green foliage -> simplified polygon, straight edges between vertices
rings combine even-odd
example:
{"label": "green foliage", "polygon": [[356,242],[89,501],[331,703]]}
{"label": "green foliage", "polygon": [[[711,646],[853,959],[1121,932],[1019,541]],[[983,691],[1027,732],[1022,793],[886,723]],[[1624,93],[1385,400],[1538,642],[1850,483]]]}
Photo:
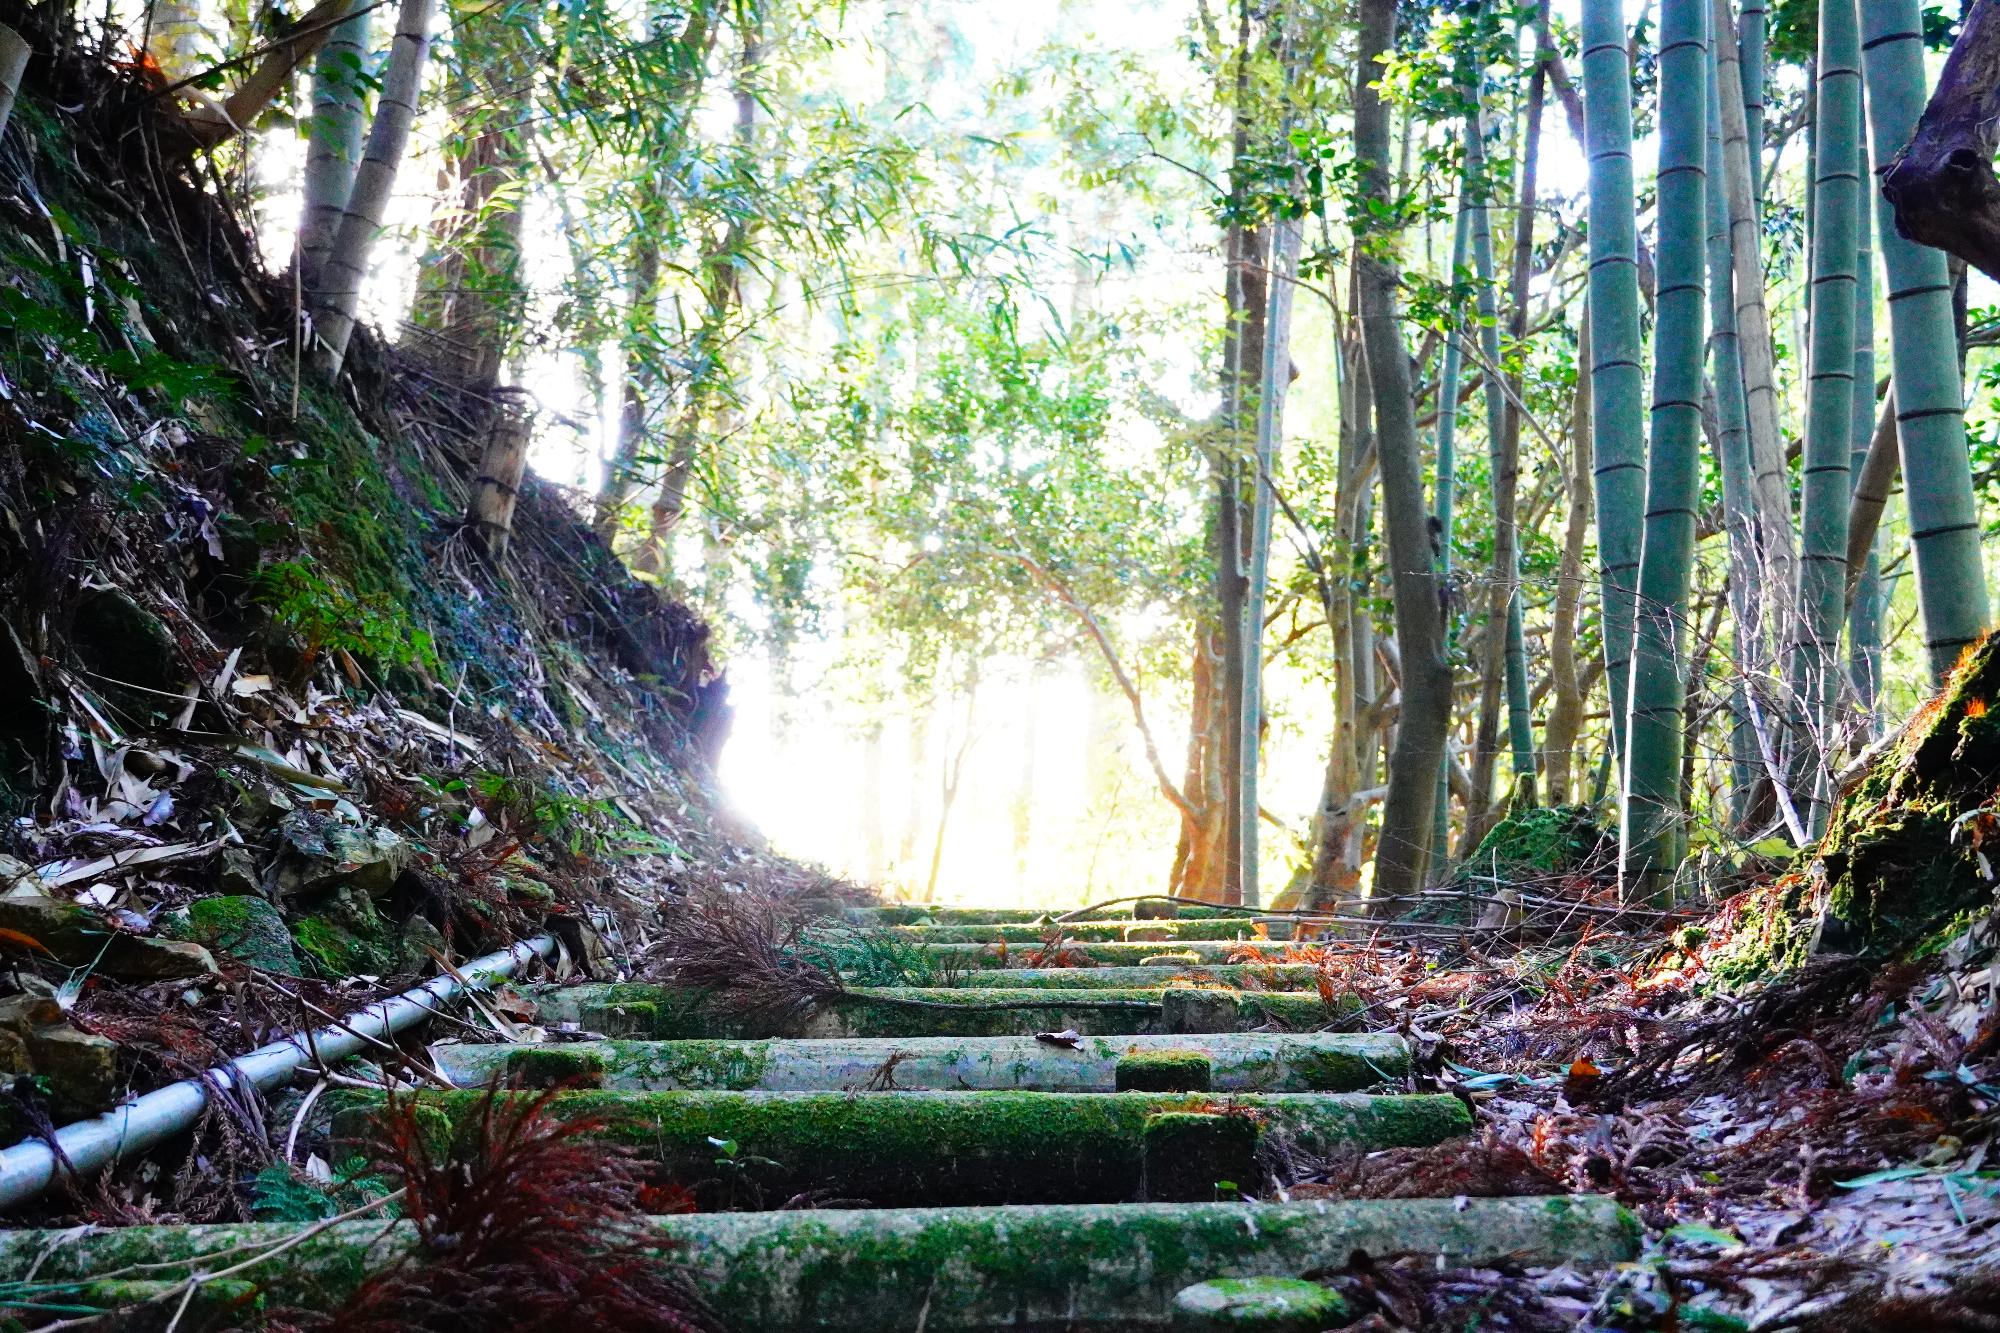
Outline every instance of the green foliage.
{"label": "green foliage", "polygon": [[252,1221],[304,1226],[332,1218],[390,1193],[388,1184],[371,1172],[367,1159],[356,1155],[341,1163],[324,1182],[316,1181],[285,1161],[273,1162],[252,1179],[250,1206]]}
{"label": "green foliage", "polygon": [[924,943],[890,930],[817,929],[803,942],[800,951],[813,965],[843,976],[853,985],[934,987],[955,984],[957,970]]}
{"label": "green foliage", "polygon": [[436,666],[435,649],[429,632],[411,623],[406,610],[385,596],[363,597],[342,586],[313,563],[302,559],[276,561],[258,569],[252,579],[256,601],[268,608],[277,623],[299,637],[308,656],[344,649],[362,660],[387,664]]}

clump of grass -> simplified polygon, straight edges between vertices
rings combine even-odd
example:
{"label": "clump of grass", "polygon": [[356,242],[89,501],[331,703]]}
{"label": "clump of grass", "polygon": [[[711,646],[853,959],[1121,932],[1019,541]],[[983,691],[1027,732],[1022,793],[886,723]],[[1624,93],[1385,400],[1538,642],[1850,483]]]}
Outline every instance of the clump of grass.
{"label": "clump of grass", "polygon": [[814,931],[802,941],[805,953],[817,966],[842,976],[854,985],[875,986],[946,987],[960,984],[963,969],[954,959],[942,957],[915,941],[883,929],[826,928]]}

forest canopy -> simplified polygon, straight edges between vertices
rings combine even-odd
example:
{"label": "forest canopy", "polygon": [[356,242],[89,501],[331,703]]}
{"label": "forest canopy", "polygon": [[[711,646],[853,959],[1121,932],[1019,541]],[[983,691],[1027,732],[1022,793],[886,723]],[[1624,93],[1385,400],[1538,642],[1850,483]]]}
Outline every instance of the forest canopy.
{"label": "forest canopy", "polygon": [[1560,807],[1620,844],[1614,874],[1635,902],[1689,892],[1685,864],[1781,854],[1823,833],[1854,758],[1908,715],[1987,627],[1981,496],[2000,458],[1992,297],[1974,179],[1956,209],[1926,162],[1960,145],[1930,92],[1979,46],[1981,6],[1709,3],[1061,0],[1007,7],[765,0],[325,3],[310,8],[156,3],[106,20],[151,94],[161,146],[255,223],[264,265],[296,282],[301,376],[338,375],[357,325],[377,326],[395,353],[495,404],[472,518],[499,553],[523,465],[562,483],[605,544],[714,625],[743,707],[730,785],[785,844],[922,896],[1153,887],[1200,898],[1331,907],[1420,889],[1471,857],[1508,813]]}

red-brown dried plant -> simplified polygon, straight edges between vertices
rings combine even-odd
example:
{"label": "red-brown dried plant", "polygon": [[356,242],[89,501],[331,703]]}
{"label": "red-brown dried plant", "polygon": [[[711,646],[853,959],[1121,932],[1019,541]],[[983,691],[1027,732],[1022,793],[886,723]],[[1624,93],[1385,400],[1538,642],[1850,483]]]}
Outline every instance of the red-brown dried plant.
{"label": "red-brown dried plant", "polygon": [[488,1090],[472,1116],[447,1137],[425,1122],[416,1099],[393,1100],[381,1118],[377,1149],[383,1171],[405,1189],[403,1208],[418,1235],[412,1252],[366,1280],[328,1324],[342,1333],[472,1333],[476,1330],[613,1330],[619,1333],[709,1333],[718,1328],[646,1217],[640,1176],[629,1153],[602,1141],[605,1122],[586,1118],[559,1121],[548,1110],[554,1090],[533,1096]]}

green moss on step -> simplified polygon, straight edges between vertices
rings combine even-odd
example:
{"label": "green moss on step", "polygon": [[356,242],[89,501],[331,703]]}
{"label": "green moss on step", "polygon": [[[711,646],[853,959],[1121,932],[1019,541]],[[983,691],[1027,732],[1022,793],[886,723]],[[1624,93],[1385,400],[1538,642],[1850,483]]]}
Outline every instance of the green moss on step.
{"label": "green moss on step", "polygon": [[1165,1092],[1207,1092],[1212,1087],[1212,1066],[1208,1057],[1197,1051],[1175,1050],[1153,1050],[1129,1052],[1118,1060],[1114,1072],[1116,1091]]}
{"label": "green moss on step", "polygon": [[1146,1198],[1158,1202],[1187,1202],[1225,1199],[1254,1187],[1259,1126],[1249,1113],[1231,1114],[1208,1111],[1169,1111],[1148,1115],[1142,1129]]}
{"label": "green moss on step", "polygon": [[1346,1300],[1337,1292],[1305,1279],[1279,1277],[1221,1278],[1188,1287],[1175,1296],[1176,1329],[1191,1333],[1226,1333],[1230,1330],[1254,1330],[1258,1333],[1317,1333],[1348,1321],[1352,1318]]}
{"label": "green moss on step", "polygon": [[[601,1135],[660,1165],[665,1178],[698,1186],[706,1207],[772,1206],[809,1189],[886,1206],[1115,1201],[1136,1198],[1146,1175],[1146,1125],[1157,1114],[1187,1112],[1232,1123],[1200,1129],[1236,1151],[1263,1129],[1279,1131],[1312,1150],[1428,1144],[1466,1131],[1470,1122],[1462,1103],[1447,1097],[1383,1098],[1326,1095],[1244,1096],[1225,1099],[1157,1094],[904,1093],[876,1096],[825,1094],[560,1092],[548,1100],[549,1113],[560,1119],[602,1119],[609,1125]],[[450,1117],[462,1130],[476,1118],[483,1093],[425,1094],[422,1107]],[[337,1116],[336,1137],[364,1137],[363,1112],[350,1108]],[[1248,1183],[1248,1168],[1232,1169],[1224,1178]],[[1213,1115],[1224,1108],[1245,1114]]]}
{"label": "green moss on step", "polygon": [[605,1085],[607,1062],[602,1052],[565,1045],[516,1048],[507,1056],[506,1081],[512,1086],[541,1089],[568,1086],[601,1088]]}

